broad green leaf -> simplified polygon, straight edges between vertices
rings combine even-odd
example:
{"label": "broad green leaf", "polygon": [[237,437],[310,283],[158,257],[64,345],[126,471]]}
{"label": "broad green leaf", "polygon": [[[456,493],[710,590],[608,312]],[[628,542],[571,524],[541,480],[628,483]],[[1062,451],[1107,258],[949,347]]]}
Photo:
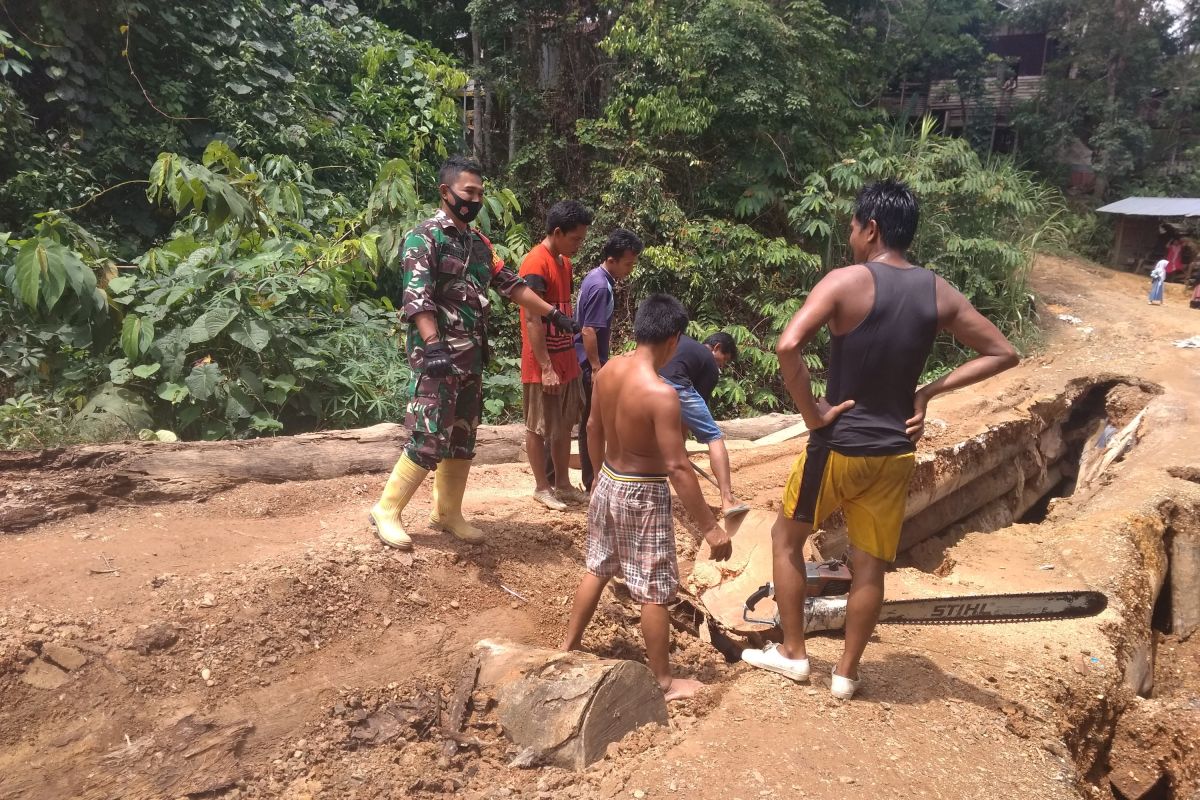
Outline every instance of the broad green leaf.
{"label": "broad green leaf", "polygon": [[226,401],[225,414],[226,418],[231,421],[247,418],[251,416],[257,403],[239,386],[231,384]]}
{"label": "broad green leaf", "polygon": [[290,374],[282,374],[273,378],[263,378],[264,385],[274,388],[280,388],[289,391],[293,390],[296,386],[296,378]]}
{"label": "broad green leaf", "polygon": [[216,364],[209,363],[194,367],[185,380],[185,384],[189,390],[192,397],[202,402],[215,395],[225,378]]}
{"label": "broad green leaf", "polygon": [[207,167],[219,162],[229,170],[234,172],[240,164],[238,158],[225,142],[214,138],[207,146],[202,157],[202,163]]}
{"label": "broad green leaf", "polygon": [[70,250],[65,250],[63,256],[63,265],[68,283],[78,298],[89,298],[97,286],[96,273],[80,259],[76,253]]}
{"label": "broad green leaf", "polygon": [[159,397],[173,404],[177,404],[189,395],[190,392],[187,386],[178,383],[168,382],[163,382],[157,387],[156,392]]}
{"label": "broad green leaf", "polygon": [[55,243],[47,244],[46,253],[45,268],[41,276],[41,282],[40,293],[48,309],[53,309],[65,291],[67,280],[65,261],[65,255],[70,252],[62,245]]}
{"label": "broad green leaf", "polygon": [[173,180],[176,167],[174,154],[164,152],[159,155],[151,170],[149,178],[149,184],[146,192],[148,200],[153,203],[161,202],[163,191]]}
{"label": "broad green leaf", "polygon": [[49,255],[47,245],[51,243],[43,239],[31,239],[19,250],[15,262],[15,286],[17,295],[26,306],[32,309],[37,309],[40,289],[44,274],[48,269]]}
{"label": "broad green leaf", "polygon": [[261,412],[253,414],[250,426],[253,430],[260,432],[280,431],[283,430],[283,424],[270,415]]}
{"label": "broad green leaf", "polygon": [[210,340],[222,332],[239,314],[238,308],[218,307],[207,311],[198,318],[188,329],[188,339],[193,344],[199,344]]}
{"label": "broad green leaf", "polygon": [[294,376],[290,375],[281,375],[273,379],[263,379],[263,384],[269,389],[263,394],[266,401],[277,405],[281,405],[285,403],[290,393],[294,391],[296,387],[296,382]]}
{"label": "broad green leaf", "polygon": [[139,378],[147,378],[152,376],[158,372],[161,368],[161,364],[156,363],[150,364],[142,364],[137,366],[132,369],[132,373]]}
{"label": "broad green leaf", "polygon": [[179,426],[181,429],[189,427],[197,421],[203,413],[201,407],[194,405],[189,405],[181,410],[178,415]]}
{"label": "broad green leaf", "polygon": [[229,328],[229,336],[232,340],[255,353],[260,353],[269,345],[272,336],[271,329],[262,321],[254,317],[244,316]]}
{"label": "broad green leaf", "polygon": [[123,358],[118,358],[109,363],[110,379],[113,384],[118,385],[122,385],[128,382],[132,375],[128,360]]}
{"label": "broad green leaf", "polygon": [[183,373],[189,341],[188,337],[189,329],[185,328],[176,328],[159,337],[153,344],[150,350],[151,357],[162,364],[165,370],[165,377],[175,380]]}
{"label": "broad green leaf", "polygon": [[136,276],[132,275],[123,275],[115,278],[108,283],[107,290],[110,296],[115,296],[123,294],[133,287],[136,281]]}
{"label": "broad green leaf", "polygon": [[149,349],[154,337],[154,330],[152,320],[133,314],[127,314],[122,324],[121,343],[122,350],[131,361],[135,361]]}

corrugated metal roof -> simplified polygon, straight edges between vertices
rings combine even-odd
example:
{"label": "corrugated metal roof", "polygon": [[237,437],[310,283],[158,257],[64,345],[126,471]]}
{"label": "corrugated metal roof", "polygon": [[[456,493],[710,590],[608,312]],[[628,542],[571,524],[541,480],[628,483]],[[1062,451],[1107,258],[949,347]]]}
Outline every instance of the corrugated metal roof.
{"label": "corrugated metal roof", "polygon": [[1097,212],[1138,216],[1169,217],[1200,216],[1200,198],[1135,197],[1131,197],[1100,207]]}

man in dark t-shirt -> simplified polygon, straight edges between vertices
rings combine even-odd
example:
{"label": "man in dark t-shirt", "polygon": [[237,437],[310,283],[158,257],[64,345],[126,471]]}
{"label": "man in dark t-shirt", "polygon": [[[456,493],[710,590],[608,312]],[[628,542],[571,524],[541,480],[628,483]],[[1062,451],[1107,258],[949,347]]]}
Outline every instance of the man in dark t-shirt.
{"label": "man in dark t-shirt", "polygon": [[724,517],[729,518],[748,512],[749,507],[737,501],[732,492],[730,462],[723,436],[710,411],[712,394],[718,382],[720,369],[736,359],[736,344],[730,334],[719,332],[708,337],[703,344],[686,335],[681,336],[673,358],[659,372],[660,377],[676,389],[679,396],[683,421],[697,441],[708,446],[711,466],[720,490]]}

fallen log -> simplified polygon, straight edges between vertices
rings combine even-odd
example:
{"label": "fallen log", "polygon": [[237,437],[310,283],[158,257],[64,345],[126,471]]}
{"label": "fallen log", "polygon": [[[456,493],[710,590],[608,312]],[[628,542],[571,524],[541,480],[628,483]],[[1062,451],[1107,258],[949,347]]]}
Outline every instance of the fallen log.
{"label": "fallen log", "polygon": [[1176,528],[1171,538],[1170,554],[1171,632],[1182,638],[1190,637],[1200,626],[1200,531],[1184,530]]}
{"label": "fallen log", "polygon": [[790,414],[773,413],[754,417],[725,420],[718,420],[717,424],[723,435],[728,440],[757,440],[796,425],[802,423],[802,416],[798,414]]}
{"label": "fallen log", "polygon": [[[367,428],[248,440],[179,443],[135,442],[75,446],[35,451],[0,451],[0,533],[17,532],[50,521],[125,503],[197,502],[243,483],[275,483],[336,478],[348,475],[390,472],[409,436],[401,425],[383,424]],[[490,464],[518,461],[523,455],[524,427],[519,425],[480,427],[475,463]]]}
{"label": "fallen log", "polygon": [[475,646],[478,669],[477,686],[495,698],[498,718],[506,733],[523,752],[524,761],[580,770],[605,756],[607,747],[637,728],[652,723],[667,726],[668,718],[664,695],[650,670],[640,663],[600,658],[586,653],[557,651],[486,639]]}

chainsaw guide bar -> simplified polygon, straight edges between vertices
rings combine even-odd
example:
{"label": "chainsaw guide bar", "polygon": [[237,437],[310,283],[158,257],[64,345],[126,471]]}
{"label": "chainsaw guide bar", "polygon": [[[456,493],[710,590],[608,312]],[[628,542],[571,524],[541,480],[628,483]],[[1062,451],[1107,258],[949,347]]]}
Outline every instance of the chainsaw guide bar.
{"label": "chainsaw guide bar", "polygon": [[[880,623],[927,625],[1016,623],[1080,618],[1098,615],[1107,608],[1107,597],[1101,592],[1081,590],[912,599],[888,601],[883,604],[879,619]],[[845,624],[846,596],[819,595],[805,598],[805,628],[814,631],[839,629]],[[769,583],[762,586],[747,599],[743,613],[744,621],[754,624],[778,626],[778,612],[770,619],[752,617],[752,613],[759,601],[773,596],[773,585]]]}

